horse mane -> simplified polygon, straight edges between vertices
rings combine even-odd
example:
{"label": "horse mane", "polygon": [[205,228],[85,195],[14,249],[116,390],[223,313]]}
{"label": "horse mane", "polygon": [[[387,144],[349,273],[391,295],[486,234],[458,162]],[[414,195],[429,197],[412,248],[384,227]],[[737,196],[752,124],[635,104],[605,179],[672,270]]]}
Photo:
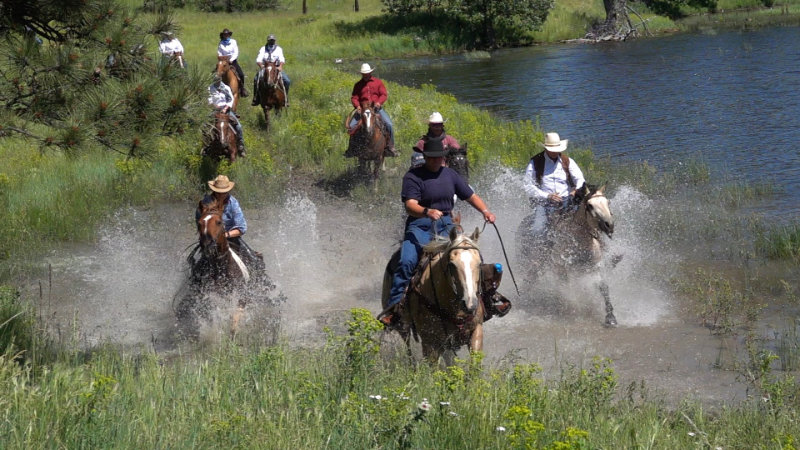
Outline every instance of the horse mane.
{"label": "horse mane", "polygon": [[224,205],[220,205],[216,198],[212,195],[208,195],[203,198],[200,203],[198,211],[202,214],[204,212],[222,214],[224,209]]}
{"label": "horse mane", "polygon": [[473,247],[479,250],[477,242],[472,240],[465,234],[460,234],[451,241],[448,237],[436,235],[432,241],[423,247],[423,252],[433,254],[444,252],[450,248],[459,246],[466,242],[471,247]]}

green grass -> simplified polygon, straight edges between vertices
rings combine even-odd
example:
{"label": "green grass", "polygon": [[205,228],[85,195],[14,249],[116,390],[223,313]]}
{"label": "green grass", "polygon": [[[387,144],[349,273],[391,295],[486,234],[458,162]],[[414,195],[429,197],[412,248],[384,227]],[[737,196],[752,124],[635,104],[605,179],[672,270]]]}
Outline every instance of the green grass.
{"label": "green grass", "polygon": [[537,364],[519,364],[482,368],[479,356],[442,371],[423,365],[415,369],[404,362],[378,357],[377,330],[368,312],[355,309],[344,333],[331,333],[325,349],[295,349],[284,343],[267,347],[223,342],[208,354],[165,361],[150,353],[130,355],[110,347],[98,349],[83,362],[61,359],[32,378],[26,368],[0,355],[0,382],[5,394],[0,400],[0,430],[5,448],[344,448],[561,448],[788,448],[798,434],[794,393],[709,411],[692,403],[672,401],[672,406],[640,384],[619,387],[612,361],[599,357],[585,367],[566,366],[556,379],[546,380]]}

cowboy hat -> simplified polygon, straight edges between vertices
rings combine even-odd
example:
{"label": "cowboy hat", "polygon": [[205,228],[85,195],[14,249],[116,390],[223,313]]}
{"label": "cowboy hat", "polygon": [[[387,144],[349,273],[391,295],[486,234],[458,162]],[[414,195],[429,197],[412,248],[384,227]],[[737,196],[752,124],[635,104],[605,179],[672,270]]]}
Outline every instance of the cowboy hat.
{"label": "cowboy hat", "polygon": [[226,36],[232,36],[233,32],[230,30],[226,28],[222,30],[222,31],[220,34],[220,39],[222,39]]}
{"label": "cowboy hat", "polygon": [[442,115],[438,112],[433,112],[429,117],[429,119],[428,123],[431,124],[443,124],[444,121]]}
{"label": "cowboy hat", "polygon": [[163,37],[174,37],[174,33],[171,31],[161,31],[160,34]]}
{"label": "cowboy hat", "polygon": [[213,180],[208,181],[208,185],[212,191],[222,193],[226,193],[233,189],[235,183],[229,180],[227,176],[223,175],[219,175]]}
{"label": "cowboy hat", "polygon": [[546,134],[544,143],[542,145],[547,151],[559,153],[567,149],[568,141],[567,139],[561,140],[558,134],[559,133],[551,132]]}
{"label": "cowboy hat", "polygon": [[372,72],[375,70],[367,63],[363,63],[361,67],[360,72],[363,74],[367,74]]}
{"label": "cowboy hat", "polygon": [[429,139],[431,138],[425,140],[423,151],[424,157],[443,157],[447,155],[447,152],[443,144],[443,139]]}
{"label": "cowboy hat", "polygon": [[276,40],[276,36],[273,34],[269,34],[267,38],[267,41],[273,40],[272,41]]}

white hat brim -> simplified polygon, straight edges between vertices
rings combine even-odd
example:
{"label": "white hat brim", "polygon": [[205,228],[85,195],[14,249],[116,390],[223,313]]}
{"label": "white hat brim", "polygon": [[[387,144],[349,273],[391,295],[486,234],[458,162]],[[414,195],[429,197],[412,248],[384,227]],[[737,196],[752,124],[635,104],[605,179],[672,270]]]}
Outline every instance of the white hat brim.
{"label": "white hat brim", "polygon": [[549,151],[553,152],[558,153],[562,152],[566,150],[568,145],[568,139],[564,139],[566,140],[561,140],[559,144],[555,146],[549,145],[542,143],[542,147]]}

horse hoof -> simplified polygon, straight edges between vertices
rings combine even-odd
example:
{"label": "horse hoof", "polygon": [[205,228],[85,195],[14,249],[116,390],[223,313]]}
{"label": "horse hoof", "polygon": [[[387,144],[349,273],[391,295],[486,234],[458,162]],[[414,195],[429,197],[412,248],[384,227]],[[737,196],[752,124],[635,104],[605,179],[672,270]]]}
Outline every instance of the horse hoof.
{"label": "horse hoof", "polygon": [[616,327],[617,325],[617,321],[614,315],[610,313],[606,316],[604,326],[610,328]]}

